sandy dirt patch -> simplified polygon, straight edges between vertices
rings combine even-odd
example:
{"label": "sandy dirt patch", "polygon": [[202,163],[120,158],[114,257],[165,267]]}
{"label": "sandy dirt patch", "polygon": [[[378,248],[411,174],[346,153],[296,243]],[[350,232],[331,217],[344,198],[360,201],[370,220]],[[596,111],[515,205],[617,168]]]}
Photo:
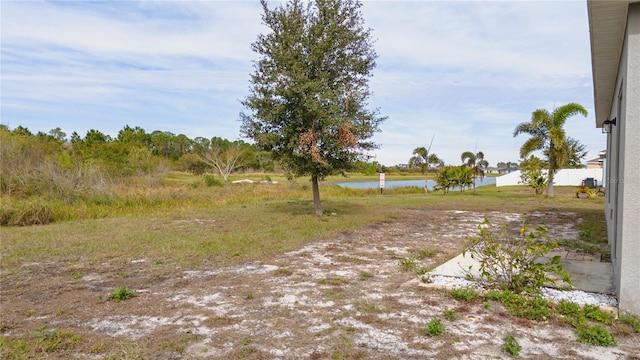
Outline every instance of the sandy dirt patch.
{"label": "sandy dirt patch", "polygon": [[[69,352],[51,354],[52,358],[98,358],[107,353],[131,351],[150,359],[353,359],[464,359],[509,358],[501,349],[506,333],[513,334],[522,346],[521,359],[639,359],[640,335],[616,336],[618,347],[602,348],[577,343],[574,328],[554,322],[535,322],[511,317],[498,302],[468,304],[452,300],[444,290],[415,287],[416,272],[403,269],[398,262],[423,250],[430,250],[431,256],[417,261],[419,266],[430,269],[456,255],[463,249],[467,236],[476,234],[478,226],[485,216],[494,224],[520,225],[519,213],[406,210],[396,220],[345,233],[335,239],[322,239],[267,261],[228,267],[209,266],[197,269],[182,269],[173,276],[156,277],[148,269],[151,264],[144,258],[122,265],[128,276],[119,278],[96,271],[73,280],[54,264],[23,264],[21,280],[3,284],[2,312],[5,335],[27,334],[41,326],[72,331],[83,336],[82,345]],[[577,238],[578,232],[574,226],[579,220],[575,213],[539,213],[529,214],[529,224],[544,223],[555,237]],[[112,289],[123,284],[137,291],[138,297],[119,303],[103,301]],[[424,334],[425,324],[435,317],[440,318],[446,329],[441,337],[429,337]],[[458,318],[454,321],[444,320],[444,309],[454,310]]]}

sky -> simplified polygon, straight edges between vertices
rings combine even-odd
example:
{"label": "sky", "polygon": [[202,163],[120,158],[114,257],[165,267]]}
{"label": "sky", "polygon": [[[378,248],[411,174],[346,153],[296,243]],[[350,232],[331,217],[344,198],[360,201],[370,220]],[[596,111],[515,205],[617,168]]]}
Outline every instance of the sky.
{"label": "sky", "polygon": [[[0,6],[1,34],[1,104],[0,123],[12,129],[20,125],[35,133],[60,127],[69,137],[74,131],[83,136],[92,128],[114,137],[125,126],[139,126],[149,132],[158,130],[186,136],[251,141],[241,137],[239,115],[244,109],[239,101],[248,95],[251,74],[258,56],[250,47],[267,28],[261,23],[262,10],[259,1],[2,1]],[[466,151],[482,151],[492,167],[499,162],[518,162],[520,145],[527,139],[526,133],[514,138],[513,131],[519,123],[529,121],[534,109],[549,109],[575,101],[585,107],[590,115],[569,117],[565,126],[566,134],[579,140],[589,152],[585,161],[597,157],[607,138],[595,126],[588,19],[585,1],[450,1],[364,1],[361,10],[366,26],[371,28],[378,59],[369,84],[373,93],[369,100],[370,109],[379,108],[380,115],[389,116],[373,139],[380,147],[369,154],[382,165],[406,164],[416,147],[428,147],[432,140],[431,150],[450,165],[461,165],[460,155]]]}

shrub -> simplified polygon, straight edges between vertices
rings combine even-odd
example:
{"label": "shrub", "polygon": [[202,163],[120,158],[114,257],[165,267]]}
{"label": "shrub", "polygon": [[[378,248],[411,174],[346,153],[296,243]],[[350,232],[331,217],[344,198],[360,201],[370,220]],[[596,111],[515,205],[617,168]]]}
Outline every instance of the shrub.
{"label": "shrub", "polygon": [[504,339],[504,343],[502,346],[502,350],[508,354],[512,356],[518,356],[521,349],[521,346],[517,341],[513,335],[509,334],[507,334]]}
{"label": "shrub", "polygon": [[570,275],[562,267],[560,263],[560,256],[556,256],[545,262],[540,262],[535,260],[548,254],[549,251],[558,247],[557,242],[547,240],[547,231],[544,227],[538,226],[534,229],[529,228],[524,218],[518,234],[514,235],[509,233],[506,225],[502,226],[500,231],[494,230],[487,218],[479,227],[479,236],[472,238],[470,248],[463,253],[469,252],[471,257],[479,262],[480,278],[476,279],[488,287],[511,290],[517,293],[526,292],[533,294],[539,293],[541,287],[555,281],[547,274],[556,274],[567,284],[571,284]]}
{"label": "shrub", "polygon": [[223,186],[223,183],[212,175],[204,175],[203,178],[206,186],[209,187],[217,186],[218,187]]}
{"label": "shrub", "polygon": [[112,291],[109,296],[109,299],[115,302],[120,302],[137,296],[136,292],[132,290],[130,290],[126,287],[122,286]]}
{"label": "shrub", "polygon": [[599,346],[616,346],[617,344],[614,338],[607,330],[602,327],[598,325],[592,326],[585,326],[577,329],[578,336],[577,341],[582,343]]}
{"label": "shrub", "polygon": [[438,318],[433,318],[427,325],[425,331],[425,335],[430,336],[439,336],[443,333],[445,329]]}

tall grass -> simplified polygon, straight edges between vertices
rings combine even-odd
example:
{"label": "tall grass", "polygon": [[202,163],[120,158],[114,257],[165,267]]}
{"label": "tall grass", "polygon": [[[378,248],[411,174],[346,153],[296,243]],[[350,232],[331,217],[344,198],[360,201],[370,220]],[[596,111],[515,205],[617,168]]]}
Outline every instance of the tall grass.
{"label": "tall grass", "polygon": [[[296,248],[313,239],[332,237],[343,231],[402,216],[403,209],[453,209],[457,210],[525,212],[537,210],[550,211],[576,211],[598,222],[602,217],[603,199],[576,200],[573,188],[558,188],[553,199],[534,195],[529,189],[517,187],[505,188],[481,187],[474,193],[424,194],[422,189],[390,189],[381,194],[375,189],[346,189],[331,185],[321,186],[323,206],[329,216],[314,216],[311,189],[304,183],[229,185],[221,187],[192,186],[200,177],[173,174],[159,186],[111,188],[110,194],[70,203],[40,200],[39,205],[48,207],[57,222],[44,226],[2,227],[1,269],[6,275],[25,262],[56,261],[62,264],[72,264],[79,255],[85,264],[122,263],[128,259],[143,258],[181,265],[196,266],[207,262],[228,263],[266,258]],[[10,206],[18,206],[14,199]],[[595,234],[593,225],[588,230]]]}

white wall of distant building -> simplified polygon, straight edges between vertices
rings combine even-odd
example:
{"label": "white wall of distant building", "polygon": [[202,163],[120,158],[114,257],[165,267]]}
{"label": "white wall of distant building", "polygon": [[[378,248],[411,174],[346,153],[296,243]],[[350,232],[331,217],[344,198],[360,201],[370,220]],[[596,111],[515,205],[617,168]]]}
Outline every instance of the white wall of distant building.
{"label": "white wall of distant building", "polygon": [[[582,181],[586,178],[594,178],[597,182],[597,186],[602,186],[603,173],[603,169],[562,169],[557,172],[554,177],[554,185],[559,186],[580,186]],[[500,176],[496,178],[496,187],[504,186],[522,185],[520,176],[522,171],[518,170],[508,174]]]}

